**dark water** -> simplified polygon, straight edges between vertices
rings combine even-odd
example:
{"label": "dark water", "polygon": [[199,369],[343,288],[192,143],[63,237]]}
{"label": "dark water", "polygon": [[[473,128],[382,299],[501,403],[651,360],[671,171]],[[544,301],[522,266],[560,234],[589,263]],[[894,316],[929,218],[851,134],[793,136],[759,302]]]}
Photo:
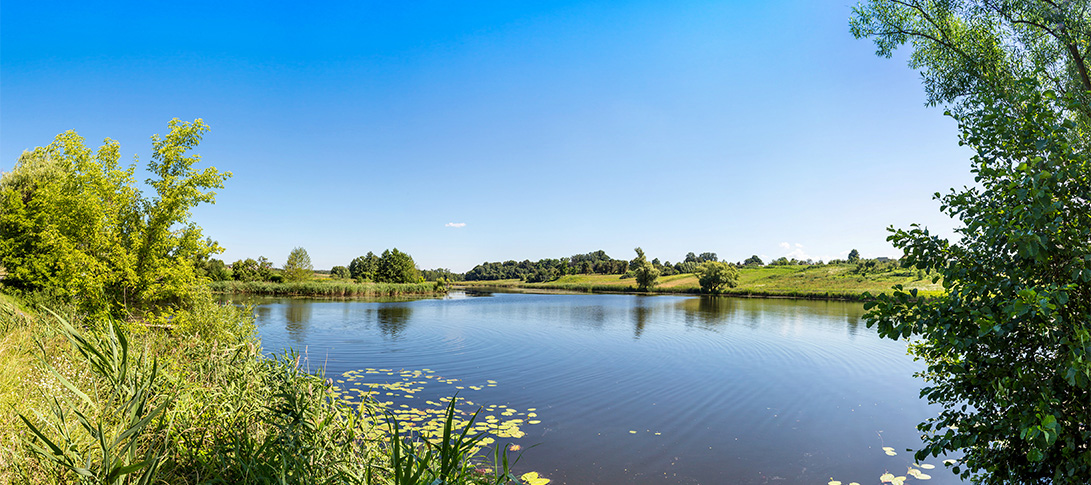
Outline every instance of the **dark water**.
{"label": "dark water", "polygon": [[[914,462],[907,449],[920,444],[914,425],[936,411],[917,397],[921,384],[911,374],[922,366],[906,355],[905,344],[881,339],[861,322],[862,306],[858,303],[664,296],[495,294],[475,296],[458,293],[447,299],[391,302],[272,299],[257,301],[258,328],[266,351],[304,350],[312,366],[325,367],[328,377],[363,368],[426,369],[480,389],[462,389],[459,395],[482,405],[501,404],[522,410],[534,408],[540,424],[522,427],[525,437],[513,441],[529,448],[517,466],[520,471],[535,470],[559,484],[794,483],[825,484],[831,480],[877,484],[883,472],[903,476]],[[419,399],[434,399],[457,392],[453,385],[437,384],[422,390]],[[927,483],[957,483],[937,458]],[[897,456],[884,454],[883,446],[896,449]],[[910,476],[906,483],[922,481]]]}

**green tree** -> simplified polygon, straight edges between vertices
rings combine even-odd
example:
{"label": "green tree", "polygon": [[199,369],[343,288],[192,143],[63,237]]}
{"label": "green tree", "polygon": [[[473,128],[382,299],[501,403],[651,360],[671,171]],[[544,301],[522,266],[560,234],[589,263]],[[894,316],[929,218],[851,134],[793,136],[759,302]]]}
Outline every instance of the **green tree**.
{"label": "green tree", "polygon": [[350,263],[349,268],[350,276],[359,281],[377,281],[379,268],[380,258],[370,251],[364,256],[360,256],[356,258]]}
{"label": "green tree", "polygon": [[351,277],[350,271],[344,266],[332,266],[330,273],[332,278],[343,279],[347,279]]}
{"label": "green tree", "polygon": [[419,272],[411,256],[398,250],[396,247],[391,250],[386,250],[379,259],[378,270],[378,277],[377,281],[391,283],[417,283],[420,279]]}
{"label": "green tree", "polygon": [[700,286],[703,292],[708,293],[720,293],[723,289],[737,287],[738,275],[736,268],[727,262],[707,261],[699,265],[697,271]]}
{"label": "green tree", "polygon": [[656,269],[652,263],[648,261],[642,248],[638,247],[633,250],[638,254],[636,258],[630,262],[630,266],[633,270],[639,291],[647,291],[654,287],[657,283],[660,271]]}
{"label": "green tree", "polygon": [[94,316],[131,316],[169,306],[183,305],[197,294],[206,279],[197,271],[196,262],[222,250],[213,242],[202,237],[201,229],[190,220],[192,208],[202,203],[214,203],[215,192],[231,174],[211,167],[199,171],[193,168],[200,156],[187,156],[208,129],[200,119],[190,122],[171,121],[166,137],[152,136],[153,156],[146,169],[154,176],[145,182],[154,189],[154,196],[145,198],[135,186],[135,166],[122,167],[118,164],[120,145],[108,138],[96,153],[84,146],[84,140],[72,131],[58,135],[51,145],[23,153],[15,168],[0,180],[0,264],[6,268],[5,284],[26,291],[44,291],[80,303],[83,310]]}
{"label": "green tree", "polygon": [[301,247],[296,247],[291,251],[283,268],[283,274],[285,279],[289,281],[303,281],[311,278],[313,274],[313,267],[309,256],[305,249]]}
{"label": "green tree", "polygon": [[761,258],[756,255],[752,255],[752,256],[746,259],[743,264],[746,266],[763,266],[764,264]]}
{"label": "green tree", "polygon": [[856,249],[852,249],[848,255],[847,259],[848,263],[853,264],[857,264],[860,260],[860,254]]}
{"label": "green tree", "polygon": [[890,57],[896,48],[907,43],[911,43],[910,67],[921,73],[930,105],[953,104],[957,113],[975,109],[989,98],[1008,97],[1020,79],[1036,78],[1041,88],[1076,99],[1072,104],[1050,106],[1046,109],[1065,109],[1078,126],[1068,134],[1087,148],[1091,124],[1091,9],[1088,0],[869,0],[855,7],[850,23],[851,31],[857,38],[866,37],[873,39],[879,55]]}
{"label": "green tree", "polygon": [[893,338],[913,338],[910,351],[928,364],[922,375],[928,382],[921,395],[944,407],[940,414],[920,425],[926,443],[916,458],[955,451],[965,454],[953,471],[980,483],[999,484],[1020,483],[1091,484],[1091,154],[1074,142],[1073,131],[1080,128],[1056,107],[1063,102],[1072,110],[1081,100],[1075,96],[1058,97],[1030,82],[1012,87],[1005,98],[979,99],[980,110],[959,116],[963,143],[977,150],[972,164],[977,186],[939,196],[945,213],[963,222],[954,243],[918,227],[893,232],[889,239],[904,251],[907,265],[939,273],[947,293],[928,300],[900,289],[869,304],[868,326],[876,325],[881,335]]}

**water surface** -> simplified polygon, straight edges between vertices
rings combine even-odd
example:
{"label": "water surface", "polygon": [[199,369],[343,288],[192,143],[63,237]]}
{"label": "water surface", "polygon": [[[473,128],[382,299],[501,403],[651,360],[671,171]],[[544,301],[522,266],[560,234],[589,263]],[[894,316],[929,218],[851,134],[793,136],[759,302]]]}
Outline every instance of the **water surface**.
{"label": "water surface", "polygon": [[[904,475],[913,461],[907,449],[921,444],[914,425],[936,411],[917,397],[921,383],[911,375],[923,366],[906,355],[904,343],[881,339],[861,322],[862,304],[845,302],[664,296],[606,295],[470,294],[454,293],[447,299],[389,302],[276,299],[255,300],[259,331],[266,352],[292,348],[305,353],[312,367],[325,367],[328,377],[363,368],[426,370],[459,382],[430,384],[411,398],[392,396],[396,403],[413,405],[455,393],[480,405],[504,405],[524,411],[533,407],[541,424],[522,426],[526,436],[512,441],[531,448],[519,464],[520,471],[535,470],[561,484],[794,483],[824,484],[831,480],[876,484],[883,472]],[[937,459],[929,483],[958,483]],[[893,447],[898,455],[889,457],[881,448]]]}

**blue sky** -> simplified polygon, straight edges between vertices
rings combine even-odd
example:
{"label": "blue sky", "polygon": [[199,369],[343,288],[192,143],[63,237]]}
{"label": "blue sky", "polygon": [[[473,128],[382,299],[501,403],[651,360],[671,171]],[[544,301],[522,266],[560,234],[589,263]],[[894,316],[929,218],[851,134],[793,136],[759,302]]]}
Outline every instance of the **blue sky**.
{"label": "blue sky", "polygon": [[293,246],[306,247],[317,269],[346,264],[355,256],[394,247],[411,254],[422,268],[470,269],[479,262],[559,257],[601,249],[617,258],[630,259],[636,246],[663,260],[678,261],[688,252],[712,251],[733,262],[755,253],[764,257],[839,258],[855,247],[865,256],[898,256],[886,240],[886,227],[920,223],[949,236],[954,222],[939,213],[931,194],[971,183],[968,149],[957,147],[957,125],[938,108],[926,108],[918,74],[907,68],[903,51],[893,59],[876,58],[871,42],[853,39],[847,30],[852,1],[772,1],[522,2],[4,2],[0,9],[0,167],[9,171],[23,150],[48,144],[56,134],[72,128],[97,147],[106,136],[120,141],[124,157],[139,156],[141,171],[150,154],[150,135],[165,132],[168,120],[203,118],[211,128],[198,150],[204,162],[234,173],[214,205],[197,208],[194,219],[225,248],[225,261],[263,255],[282,265]]}

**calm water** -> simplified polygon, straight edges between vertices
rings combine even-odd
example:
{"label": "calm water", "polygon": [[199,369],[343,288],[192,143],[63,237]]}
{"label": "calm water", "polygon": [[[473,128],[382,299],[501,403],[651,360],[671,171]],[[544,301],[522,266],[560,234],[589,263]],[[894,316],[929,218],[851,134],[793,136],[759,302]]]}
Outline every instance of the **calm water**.
{"label": "calm water", "polygon": [[[481,405],[502,404],[521,410],[535,408],[541,424],[523,426],[526,436],[514,441],[528,448],[517,469],[538,471],[558,484],[793,483],[825,484],[832,478],[843,482],[878,483],[883,472],[905,475],[913,455],[903,450],[920,444],[914,425],[934,412],[917,396],[921,383],[910,376],[922,366],[906,355],[904,343],[882,340],[862,323],[860,303],[665,296],[492,294],[471,295],[456,292],[449,299],[390,302],[266,299],[257,301],[258,328],[267,352],[293,348],[306,354],[312,367],[325,367],[328,377],[363,368],[427,369],[467,387],[459,395]],[[415,401],[454,394],[456,384],[433,383],[417,394]],[[930,483],[956,483],[937,458]],[[884,445],[898,450],[895,457],[883,452]]]}

